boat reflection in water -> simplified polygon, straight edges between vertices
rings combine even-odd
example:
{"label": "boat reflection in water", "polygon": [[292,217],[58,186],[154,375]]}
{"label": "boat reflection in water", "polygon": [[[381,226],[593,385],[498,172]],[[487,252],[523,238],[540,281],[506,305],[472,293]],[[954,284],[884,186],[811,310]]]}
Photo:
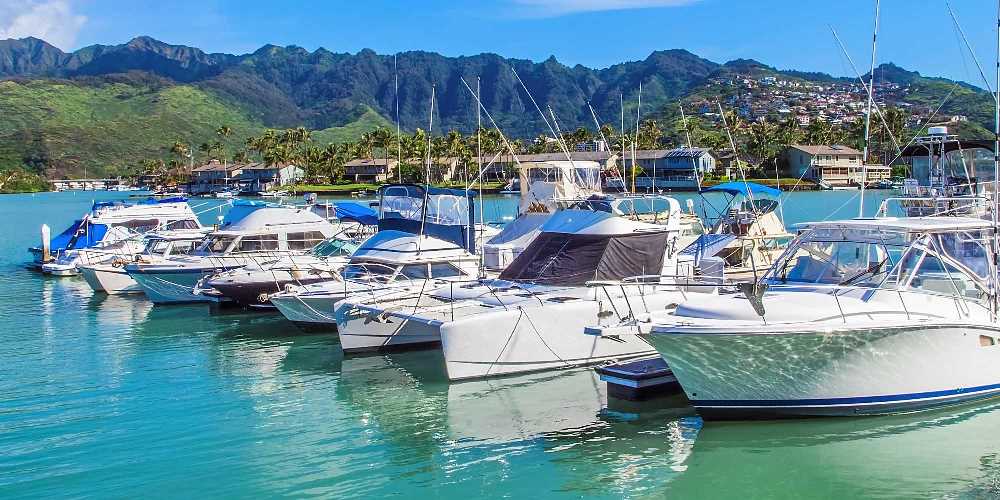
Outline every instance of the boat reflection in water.
{"label": "boat reflection in water", "polygon": [[606,385],[588,368],[502,378],[450,383],[439,367],[443,361],[441,352],[434,350],[342,359],[336,398],[350,402],[372,443],[385,446],[391,466],[410,471],[434,466],[435,484],[452,491],[470,489],[470,494],[483,493],[476,488],[495,487],[481,481],[487,476],[503,483],[504,491],[528,494],[537,493],[539,488],[578,493],[607,493],[610,489],[622,494],[651,489],[683,471],[701,423],[688,406],[676,407],[677,400],[633,408],[626,417],[621,411],[609,411]]}
{"label": "boat reflection in water", "polygon": [[860,418],[835,418],[733,423],[712,422],[704,427],[697,437],[687,471],[675,480],[665,485],[660,493],[675,498],[703,497],[709,490],[714,498],[746,497],[750,492],[765,491],[771,497],[808,495],[812,497],[865,498],[997,498],[1000,493],[1000,404],[979,403],[914,414]]}

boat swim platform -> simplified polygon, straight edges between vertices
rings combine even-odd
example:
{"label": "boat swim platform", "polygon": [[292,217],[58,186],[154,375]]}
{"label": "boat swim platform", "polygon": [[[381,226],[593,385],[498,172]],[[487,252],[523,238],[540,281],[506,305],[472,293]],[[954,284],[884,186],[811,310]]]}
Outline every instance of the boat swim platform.
{"label": "boat swim platform", "polygon": [[666,361],[661,357],[654,357],[606,365],[595,368],[601,380],[607,383],[609,397],[633,401],[642,401],[660,396],[674,394],[680,391],[680,385]]}

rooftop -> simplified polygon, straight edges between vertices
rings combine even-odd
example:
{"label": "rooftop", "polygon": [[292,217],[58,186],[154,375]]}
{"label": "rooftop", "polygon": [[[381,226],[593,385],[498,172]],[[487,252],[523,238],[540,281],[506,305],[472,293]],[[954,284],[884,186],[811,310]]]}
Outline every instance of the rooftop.
{"label": "rooftop", "polygon": [[861,155],[861,152],[855,149],[842,145],[790,145],[789,147],[806,153],[812,155]]}

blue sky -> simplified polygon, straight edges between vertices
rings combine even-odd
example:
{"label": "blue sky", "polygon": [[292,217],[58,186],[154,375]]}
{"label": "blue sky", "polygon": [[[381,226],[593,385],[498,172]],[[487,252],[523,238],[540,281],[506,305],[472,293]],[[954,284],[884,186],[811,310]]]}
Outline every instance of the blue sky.
{"label": "blue sky", "polygon": [[[428,1],[418,2],[379,0],[346,1],[172,0],[168,2],[140,0],[0,0],[0,38],[35,35],[68,50],[95,43],[118,44],[138,35],[149,35],[170,43],[191,45],[213,52],[247,53],[266,43],[353,52],[369,47],[382,54],[415,49],[434,51],[453,56],[492,52],[510,57],[543,60],[553,54],[561,63],[603,67],[619,62],[644,58],[655,49],[684,48],[719,63],[736,58],[753,58],[774,66],[852,76],[852,71],[831,35],[830,25],[839,31],[858,67],[868,67],[874,2],[870,0],[819,1],[815,0],[538,0]],[[944,76],[983,85],[971,59],[961,46],[943,0],[883,0],[878,61],[891,61],[927,75]],[[995,3],[983,0],[953,0],[953,7],[988,73],[995,59]]]}

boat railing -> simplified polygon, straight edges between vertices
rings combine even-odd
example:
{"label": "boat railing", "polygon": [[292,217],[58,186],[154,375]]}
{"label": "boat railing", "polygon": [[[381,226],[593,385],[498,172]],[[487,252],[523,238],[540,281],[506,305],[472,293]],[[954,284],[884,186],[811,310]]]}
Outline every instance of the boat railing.
{"label": "boat railing", "polygon": [[906,298],[915,295],[953,300],[958,318],[969,318],[975,309],[992,318],[994,313],[987,299],[970,297],[962,293],[955,279],[949,276],[949,281],[954,291],[950,293],[920,288],[889,286],[877,286],[813,283],[773,283],[737,281],[726,278],[709,278],[669,275],[641,275],[618,280],[594,281],[587,283],[588,287],[601,289],[614,307],[614,301],[609,289],[619,289],[627,310],[625,314],[615,312],[621,323],[634,322],[637,316],[629,296],[644,300],[646,295],[655,291],[678,290],[685,302],[692,293],[716,292],[720,295],[746,294],[749,300],[759,302],[762,320],[766,322],[766,312],[761,301],[765,294],[777,292],[799,292],[806,291],[823,292],[830,296],[837,308],[841,321],[846,324],[851,316],[870,315],[871,311],[853,313],[845,311],[842,297],[853,292],[870,298],[874,292],[882,292],[898,296],[901,311],[909,321],[917,317],[930,317],[929,313],[921,312],[911,298],[909,306]]}
{"label": "boat railing", "polygon": [[[912,207],[905,207],[904,204],[908,204],[916,208],[934,210],[930,213],[922,214],[928,216],[938,216],[955,215],[961,212],[967,213],[970,208],[986,209],[990,202],[990,198],[985,196],[944,196],[940,197],[928,196],[905,196],[901,197],[890,197],[883,200],[876,213],[877,218],[888,216],[890,203],[899,203],[904,210]],[[938,207],[942,206],[943,210],[937,211]]]}

